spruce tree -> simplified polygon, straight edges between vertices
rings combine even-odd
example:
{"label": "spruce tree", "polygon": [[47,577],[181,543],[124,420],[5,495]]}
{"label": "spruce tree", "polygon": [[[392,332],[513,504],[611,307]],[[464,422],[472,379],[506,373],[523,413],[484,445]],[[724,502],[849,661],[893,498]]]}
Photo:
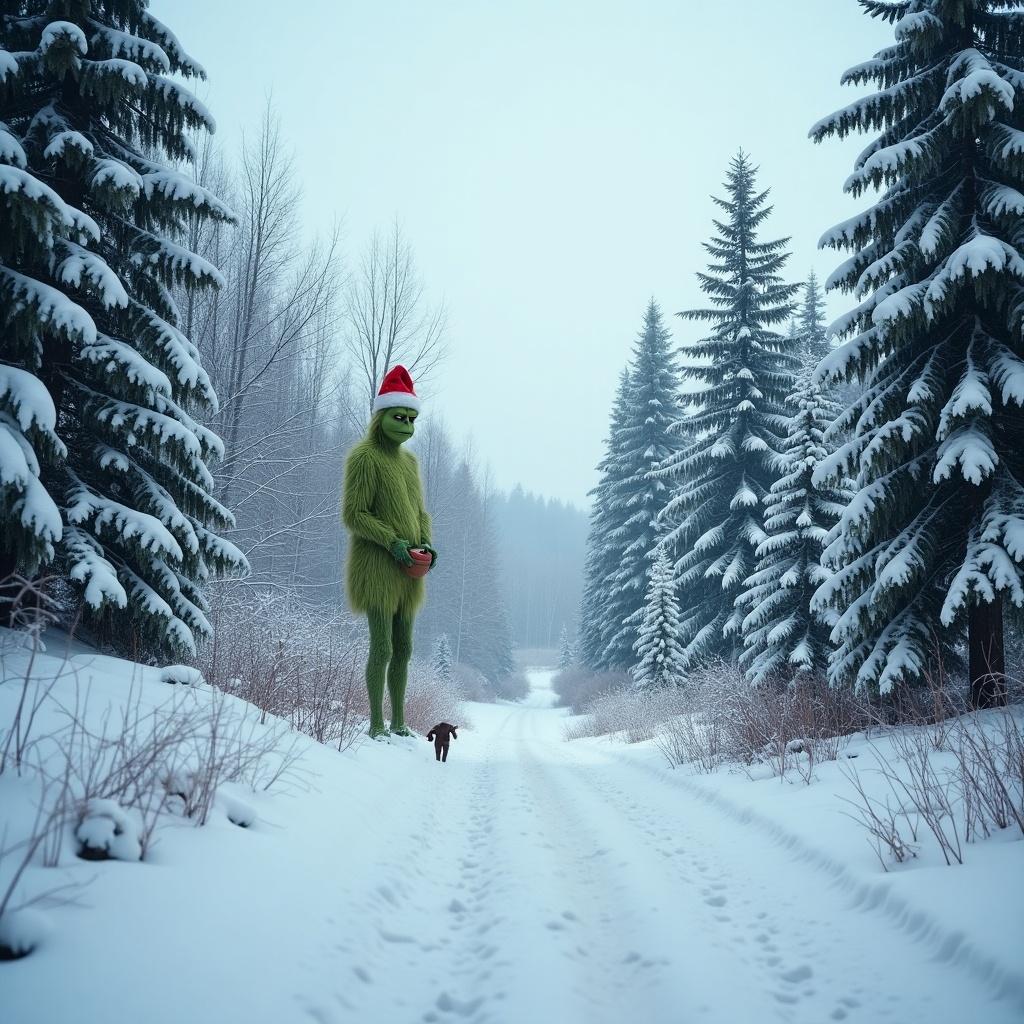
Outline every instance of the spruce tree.
{"label": "spruce tree", "polygon": [[559,642],[559,660],[558,669],[565,670],[572,666],[574,660],[572,643],[567,625],[563,625],[560,633]]}
{"label": "spruce tree", "polygon": [[610,585],[622,556],[622,548],[614,536],[626,517],[619,504],[615,486],[621,475],[622,431],[630,395],[630,375],[627,367],[622,371],[612,408],[609,431],[605,444],[605,454],[597,467],[600,474],[599,482],[589,493],[592,498],[580,615],[578,654],[581,663],[593,669],[607,668],[604,656],[608,641],[618,627],[608,615]]}
{"label": "spruce tree", "polygon": [[634,644],[644,607],[650,555],[659,539],[654,523],[668,501],[668,486],[664,480],[651,477],[651,471],[671,456],[680,446],[672,431],[681,414],[678,396],[681,383],[669,332],[663,327],[660,309],[652,298],[645,312],[644,323],[635,345],[630,371],[631,386],[619,434],[621,444],[617,474],[610,484],[611,502],[621,513],[621,522],[614,527],[611,537],[617,551],[621,552],[608,586],[605,618],[613,631],[601,659],[611,668],[627,669],[634,663]]}
{"label": "spruce tree", "polygon": [[831,677],[885,692],[898,682],[912,682],[927,673],[933,652],[949,652],[967,628],[974,701],[983,705],[1001,699],[1003,604],[1024,605],[1024,232],[1024,17],[1004,0],[874,0],[863,4],[868,14],[895,23],[895,43],[844,74],[845,83],[875,83],[878,90],[813,126],[812,138],[880,132],[858,158],[844,188],[855,196],[881,191],[871,208],[826,233],[821,245],[853,252],[832,277],[832,284],[855,295],[858,304],[837,324],[848,340],[821,365],[822,376],[863,379],[862,393],[841,421],[854,435],[821,469],[820,476],[851,475],[858,490],[827,552],[838,573],[816,594],[816,605],[839,613]]}
{"label": "spruce tree", "polygon": [[431,667],[436,677],[445,685],[451,685],[454,678],[454,661],[450,644],[447,633],[442,633],[437,638],[434,644],[431,661]]}
{"label": "spruce tree", "polygon": [[800,337],[800,356],[805,364],[815,367],[831,350],[826,328],[824,298],[815,273],[811,270],[803,287],[803,296],[798,309],[798,324],[797,331]]}
{"label": "spruce tree", "polygon": [[676,586],[671,564],[665,549],[660,548],[649,567],[649,583],[645,597],[642,617],[634,647],[636,658],[631,671],[635,684],[639,687],[651,689],[679,685],[684,677],[684,655],[678,639],[680,626]]}
{"label": "spruce tree", "polygon": [[790,339],[772,330],[772,325],[785,323],[794,311],[792,297],[799,286],[784,283],[779,274],[788,258],[785,248],[788,239],[758,242],[758,230],[773,208],[764,204],[769,193],[755,191],[755,170],[742,152],[731,163],[725,183],[728,198],[714,200],[727,216],[715,223],[718,233],[704,246],[714,259],[707,273],[697,274],[712,307],[680,313],[683,318],[711,324],[711,334],[683,348],[692,361],[683,367],[682,376],[704,385],[691,399],[698,409],[679,424],[694,439],[660,466],[654,477],[674,481],[674,492],[660,519],[666,531],[662,543],[674,558],[680,588],[681,634],[687,666],[710,657],[734,658],[739,654],[742,614],[733,604],[756,565],[755,550],[766,537],[762,525],[763,503],[776,476],[788,420],[786,398],[792,393],[797,362]]}
{"label": "spruce tree", "polygon": [[203,77],[203,69],[187,55],[172,32],[148,12],[144,0],[9,0],[0,10],[0,230],[0,325],[3,335],[0,395],[0,576],[55,571],[74,583],[81,597],[86,623],[123,653],[177,655],[194,651],[195,639],[209,632],[201,586],[211,574],[239,569],[245,558],[214,532],[231,524],[231,516],[213,497],[209,465],[221,452],[220,440],[197,420],[218,401],[191,342],[180,332],[174,289],[218,286],[222,279],[216,268],[178,243],[191,219],[231,220],[227,207],[175,166],[193,158],[190,130],[213,130],[211,115],[176,78]]}
{"label": "spruce tree", "polygon": [[830,649],[829,633],[836,617],[810,609],[812,595],[832,574],[820,564],[827,536],[847,506],[851,491],[842,485],[814,484],[813,471],[828,454],[824,435],[840,410],[827,399],[808,366],[802,373],[796,393],[788,401],[797,410],[790,421],[782,457],[782,472],[766,497],[764,527],[767,535],[757,548],[758,568],[746,581],[736,606],[745,612],[742,628],[745,649],[739,658],[755,685],[770,677],[790,677],[805,673],[825,677]]}

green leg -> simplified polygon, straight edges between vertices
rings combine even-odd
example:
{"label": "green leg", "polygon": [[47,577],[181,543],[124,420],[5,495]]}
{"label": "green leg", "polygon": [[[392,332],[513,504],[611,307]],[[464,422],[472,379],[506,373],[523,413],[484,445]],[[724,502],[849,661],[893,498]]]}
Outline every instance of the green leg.
{"label": "green leg", "polygon": [[392,657],[392,617],[389,613],[370,610],[368,616],[370,646],[366,669],[366,680],[370,710],[370,724],[369,735],[373,738],[387,735],[383,714],[383,701],[385,678],[388,664]]}
{"label": "green leg", "polygon": [[391,733],[408,737],[414,734],[406,727],[404,720],[404,702],[407,683],[408,667],[412,655],[413,615],[400,610],[392,619],[392,658],[388,669],[387,680],[392,713],[391,722]]}

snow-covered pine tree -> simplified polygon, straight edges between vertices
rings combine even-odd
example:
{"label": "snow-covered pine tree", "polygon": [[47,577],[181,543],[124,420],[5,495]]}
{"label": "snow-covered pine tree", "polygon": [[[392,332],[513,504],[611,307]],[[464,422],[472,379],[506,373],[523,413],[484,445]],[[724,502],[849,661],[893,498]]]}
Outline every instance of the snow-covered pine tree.
{"label": "snow-covered pine tree", "polygon": [[431,661],[431,667],[436,677],[445,685],[450,685],[454,678],[454,661],[449,639],[447,633],[442,633],[437,638],[434,644]]}
{"label": "snow-covered pine tree", "polygon": [[802,347],[802,343],[797,315],[792,315],[787,325],[786,332],[787,342],[789,346],[789,351],[800,354]]}
{"label": "snow-covered pine tree", "polygon": [[811,270],[803,287],[803,296],[798,309],[798,324],[797,331],[800,337],[801,348],[799,353],[804,363],[814,367],[832,350],[826,329],[824,298],[815,273]]}
{"label": "snow-covered pine tree", "polygon": [[191,342],[180,332],[172,288],[217,286],[222,280],[216,268],[177,243],[190,219],[231,220],[231,213],[217,198],[173,166],[193,157],[187,131],[214,127],[205,107],[174,77],[203,77],[203,72],[141,0],[45,2],[41,0],[10,0],[0,11],[0,219],[0,329],[4,338],[0,374],[0,578],[50,565],[78,587],[87,623],[123,653],[179,655],[193,651],[196,637],[209,632],[200,585],[210,574],[244,567],[244,556],[213,531],[231,524],[231,516],[213,497],[209,463],[220,453],[220,441],[195,418],[216,408],[216,397]]}
{"label": "snow-covered pine tree", "polygon": [[745,649],[739,658],[755,685],[772,676],[792,676],[805,673],[825,677],[830,646],[829,636],[836,615],[811,611],[811,596],[832,574],[820,563],[827,536],[845,509],[852,494],[844,483],[815,485],[812,472],[829,453],[823,437],[840,410],[824,396],[822,385],[813,378],[813,366],[806,366],[788,403],[797,410],[790,420],[782,457],[782,472],[765,500],[765,538],[757,548],[758,568],[745,582],[745,589],[735,603],[745,614],[742,626]]}
{"label": "snow-covered pine tree", "polygon": [[857,197],[873,189],[883,193],[868,210],[826,233],[821,245],[853,251],[827,284],[854,293],[859,304],[834,325],[848,340],[818,368],[823,377],[862,377],[862,395],[837,426],[854,429],[853,438],[820,468],[819,476],[851,475],[859,488],[826,554],[839,571],[816,595],[816,606],[840,613],[830,677],[887,692],[895,683],[921,678],[938,646],[948,650],[967,626],[973,699],[980,706],[1001,699],[1002,688],[989,673],[1003,672],[1003,604],[1024,604],[1024,203],[1024,15],[1002,0],[861,0],[868,14],[895,23],[896,42],[843,76],[848,84],[876,83],[879,90],[821,121],[810,130],[813,139],[881,130],[859,157],[844,188]]}
{"label": "snow-covered pine tree", "polygon": [[758,242],[758,230],[773,208],[764,205],[768,192],[755,192],[755,170],[742,151],[731,163],[726,180],[727,198],[714,200],[726,212],[726,220],[715,222],[718,233],[705,247],[714,259],[707,274],[697,274],[712,307],[678,314],[684,318],[711,323],[710,335],[681,349],[694,360],[683,367],[682,377],[701,382],[704,388],[691,397],[698,410],[681,421],[680,428],[694,439],[662,464],[655,477],[674,481],[674,492],[661,517],[666,531],[662,543],[675,561],[682,612],[680,636],[688,666],[709,657],[735,658],[741,650],[740,629],[743,614],[733,606],[746,578],[755,570],[755,550],[764,539],[762,502],[775,480],[788,419],[787,397],[792,393],[798,361],[789,338],[772,330],[772,325],[785,323],[795,310],[792,298],[799,285],[784,284],[779,273],[787,260],[786,239]]}
{"label": "snow-covered pine tree", "polygon": [[622,552],[608,585],[605,620],[613,631],[601,659],[611,668],[627,669],[634,664],[634,644],[644,607],[650,555],[659,539],[653,524],[668,500],[668,487],[664,479],[651,479],[651,471],[679,449],[679,438],[671,430],[682,414],[679,402],[680,378],[674,351],[670,345],[670,332],[664,328],[660,309],[652,297],[644,315],[644,325],[636,340],[630,372],[631,387],[619,435],[621,442],[617,473],[609,488],[613,507],[621,511],[620,523],[613,528],[611,538],[616,550]]}
{"label": "snow-covered pine tree", "polygon": [[581,601],[578,655],[580,662],[590,668],[599,669],[608,667],[603,659],[608,640],[617,628],[607,615],[610,583],[622,556],[622,547],[614,542],[613,532],[624,523],[625,514],[615,499],[614,486],[621,474],[620,459],[622,448],[621,428],[625,420],[630,390],[630,370],[626,367],[621,374],[611,412],[609,433],[605,443],[605,453],[597,468],[600,475],[598,484],[589,492],[592,499],[584,572],[583,592]]}
{"label": "snow-covered pine tree", "polygon": [[636,657],[631,673],[636,686],[651,689],[679,685],[685,676],[685,658],[679,641],[680,619],[679,606],[676,596],[676,584],[670,560],[665,549],[660,547],[649,565],[649,579],[641,621],[634,647]]}
{"label": "snow-covered pine tree", "polygon": [[558,669],[565,670],[572,666],[574,659],[573,647],[571,637],[567,626],[563,624],[559,638],[559,658]]}

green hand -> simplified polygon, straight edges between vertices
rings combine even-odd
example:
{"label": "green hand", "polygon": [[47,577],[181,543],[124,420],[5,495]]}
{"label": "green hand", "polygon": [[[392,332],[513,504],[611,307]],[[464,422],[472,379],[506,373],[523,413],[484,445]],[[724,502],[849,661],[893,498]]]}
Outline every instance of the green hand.
{"label": "green hand", "polygon": [[394,541],[389,550],[390,554],[403,566],[412,566],[413,560],[409,553],[409,549],[412,545],[407,541],[399,538]]}
{"label": "green hand", "polygon": [[417,545],[421,549],[430,553],[432,557],[431,569],[437,564],[438,554],[436,550],[427,543],[423,542]]}

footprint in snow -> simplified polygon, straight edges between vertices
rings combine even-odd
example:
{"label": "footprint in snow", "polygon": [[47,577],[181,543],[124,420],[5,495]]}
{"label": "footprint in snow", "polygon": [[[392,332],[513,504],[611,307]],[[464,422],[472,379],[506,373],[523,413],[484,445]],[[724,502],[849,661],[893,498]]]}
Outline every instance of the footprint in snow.
{"label": "footprint in snow", "polygon": [[785,981],[792,984],[796,984],[809,979],[813,976],[813,972],[810,966],[806,965],[802,965],[790,970],[782,972],[780,976]]}
{"label": "footprint in snow", "polygon": [[472,1015],[483,1004],[483,996],[470,1000],[462,1001],[457,999],[446,992],[442,992],[438,997],[435,1004],[437,1009],[445,1013],[454,1014],[465,1017]]}

